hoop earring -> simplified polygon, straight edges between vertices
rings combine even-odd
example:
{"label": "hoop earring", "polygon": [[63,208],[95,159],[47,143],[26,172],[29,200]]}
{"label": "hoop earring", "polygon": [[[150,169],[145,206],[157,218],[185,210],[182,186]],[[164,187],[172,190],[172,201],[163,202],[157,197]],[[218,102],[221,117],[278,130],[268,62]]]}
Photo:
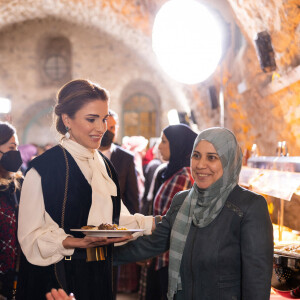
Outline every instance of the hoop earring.
{"label": "hoop earring", "polygon": [[70,133],[69,132],[70,128],[66,126],[65,129],[66,129],[65,138],[68,139],[70,138]]}

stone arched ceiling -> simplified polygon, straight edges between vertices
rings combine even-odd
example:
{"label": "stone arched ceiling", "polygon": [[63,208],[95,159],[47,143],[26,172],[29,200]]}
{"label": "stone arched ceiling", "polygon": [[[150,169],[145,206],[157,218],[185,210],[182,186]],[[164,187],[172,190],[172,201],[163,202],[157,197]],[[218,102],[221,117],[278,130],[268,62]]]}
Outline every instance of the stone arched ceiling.
{"label": "stone arched ceiling", "polygon": [[106,33],[121,41],[130,48],[134,48],[134,50],[152,63],[156,63],[155,58],[151,50],[151,40],[150,35],[152,22],[149,18],[153,18],[151,12],[157,11],[157,5],[150,2],[153,1],[127,1],[117,0],[113,1],[83,0],[26,0],[22,1],[14,0],[5,0],[1,2],[0,13],[0,29],[5,26],[34,19],[41,19],[49,17],[53,17],[80,24],[84,26],[92,26],[100,29]]}
{"label": "stone arched ceiling", "polygon": [[98,1],[100,0],[26,0],[22,1],[12,0],[2,0],[0,8],[0,30],[10,25],[31,20],[52,18],[74,23],[89,28],[97,28],[117,41],[121,42],[144,60],[156,71],[163,80],[168,89],[173,92],[175,101],[186,111],[189,111],[189,106],[182,85],[172,80],[163,72],[156,59],[151,47],[151,30],[154,17],[157,10],[165,1],[157,0],[153,1],[143,0],[138,1],[108,0]]}
{"label": "stone arched ceiling", "polygon": [[[298,94],[300,78],[300,53],[299,49],[300,41],[300,0],[198,0],[205,4],[209,4],[220,12],[226,22],[231,23],[231,29],[236,22],[247,42],[236,52],[231,48],[221,67],[212,78],[198,86],[184,86],[174,82],[162,72],[151,49],[151,30],[155,14],[165,0],[23,0],[2,0],[0,8],[0,29],[8,25],[28,20],[52,17],[76,23],[86,27],[96,27],[123,43],[134,51],[156,70],[160,73],[166,84],[176,95],[178,103],[184,103],[187,111],[189,105],[202,112],[205,121],[202,126],[217,125],[219,111],[213,113],[204,100],[208,85],[213,84],[223,86],[224,90],[225,106],[225,125],[234,130],[247,147],[254,142],[258,142],[261,149],[268,155],[270,149],[276,145],[277,140],[285,139],[291,143],[296,141],[295,154],[300,148],[300,139],[297,130],[300,126],[300,118],[293,113],[299,105],[300,101]],[[273,73],[263,73],[260,68],[255,50],[253,38],[257,33],[265,30],[270,33],[276,60],[278,77],[272,77]],[[231,44],[236,40],[232,30]],[[245,87],[243,92],[238,89],[241,84]],[[262,131],[262,122],[266,129]],[[186,103],[187,99],[191,102]]]}
{"label": "stone arched ceiling", "polygon": [[292,66],[297,66],[300,62],[299,44],[300,26],[300,0],[290,0],[286,1],[278,0],[261,0],[257,1],[241,0],[228,0],[235,13],[237,21],[239,24],[249,42],[253,45],[254,43],[253,39],[257,33],[266,30],[270,33],[275,54],[276,61],[279,71],[286,71]]}
{"label": "stone arched ceiling", "polygon": [[[110,35],[115,39],[120,41],[130,48],[148,62],[153,68],[159,72],[170,90],[173,90],[178,102],[183,106],[186,111],[190,111],[189,104],[186,99],[186,87],[175,82],[166,75],[158,64],[151,47],[151,32],[155,14],[166,0],[134,0],[132,1],[120,0],[25,0],[21,1],[15,0],[2,0],[0,10],[0,29],[9,25],[35,19],[42,19],[52,17],[76,23],[88,27],[95,27]],[[225,19],[232,18],[231,11],[226,1],[216,0],[212,2],[212,7],[218,9],[224,13]],[[204,4],[211,1],[203,0]]]}
{"label": "stone arched ceiling", "polygon": [[[151,30],[155,14],[166,0],[134,0],[130,1],[122,0],[25,0],[21,1],[15,0],[2,0],[0,8],[0,28],[15,23],[38,18],[55,17],[89,26],[97,27],[108,34],[121,41],[140,55],[156,69],[160,69],[151,48]],[[286,1],[278,0],[198,0],[218,10],[227,22],[236,21],[250,45],[254,46],[253,38],[259,31],[268,30],[271,34],[276,60],[279,70],[288,71],[291,66],[297,66],[300,61],[299,47],[300,25],[300,5],[299,0],[290,0]]]}

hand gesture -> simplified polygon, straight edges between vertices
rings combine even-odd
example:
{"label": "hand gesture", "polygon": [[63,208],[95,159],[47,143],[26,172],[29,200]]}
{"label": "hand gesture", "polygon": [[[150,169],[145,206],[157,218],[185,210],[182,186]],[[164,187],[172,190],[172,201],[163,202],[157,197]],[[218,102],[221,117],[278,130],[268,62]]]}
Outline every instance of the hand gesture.
{"label": "hand gesture", "polygon": [[52,288],[51,292],[47,293],[46,295],[46,299],[49,300],[76,300],[73,294],[72,293],[68,296],[64,290],[62,289],[57,289],[59,290],[53,289]]}
{"label": "hand gesture", "polygon": [[123,242],[133,238],[132,235],[126,235],[128,236],[114,238],[100,237],[85,236],[84,238],[80,238],[68,237],[63,241],[63,244],[64,248],[68,249],[73,248],[93,248],[93,247],[109,245],[109,244]]}

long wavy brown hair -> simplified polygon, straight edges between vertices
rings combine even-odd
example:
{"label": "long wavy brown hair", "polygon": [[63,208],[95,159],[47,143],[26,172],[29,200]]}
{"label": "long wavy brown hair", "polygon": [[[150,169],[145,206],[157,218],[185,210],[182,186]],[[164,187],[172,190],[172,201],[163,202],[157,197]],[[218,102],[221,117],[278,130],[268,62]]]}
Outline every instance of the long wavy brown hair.
{"label": "long wavy brown hair", "polygon": [[[15,189],[20,189],[20,181],[23,177],[22,173],[20,171],[16,172],[9,172],[3,168],[1,164],[1,159],[0,162],[0,190],[6,190],[12,182],[14,183],[15,187]],[[6,122],[0,122],[0,145],[2,145],[8,142],[13,135],[16,134],[16,129],[10,124]]]}

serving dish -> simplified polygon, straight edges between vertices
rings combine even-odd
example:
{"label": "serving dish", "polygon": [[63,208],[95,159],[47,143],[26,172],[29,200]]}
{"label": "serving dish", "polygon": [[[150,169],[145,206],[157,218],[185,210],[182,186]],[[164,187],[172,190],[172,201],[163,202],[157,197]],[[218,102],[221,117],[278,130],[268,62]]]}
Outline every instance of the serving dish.
{"label": "serving dish", "polygon": [[144,229],[136,229],[118,230],[96,230],[78,229],[70,229],[70,231],[79,232],[80,232],[88,236],[99,237],[123,237],[127,235],[130,235],[137,232],[142,232],[146,230]]}

